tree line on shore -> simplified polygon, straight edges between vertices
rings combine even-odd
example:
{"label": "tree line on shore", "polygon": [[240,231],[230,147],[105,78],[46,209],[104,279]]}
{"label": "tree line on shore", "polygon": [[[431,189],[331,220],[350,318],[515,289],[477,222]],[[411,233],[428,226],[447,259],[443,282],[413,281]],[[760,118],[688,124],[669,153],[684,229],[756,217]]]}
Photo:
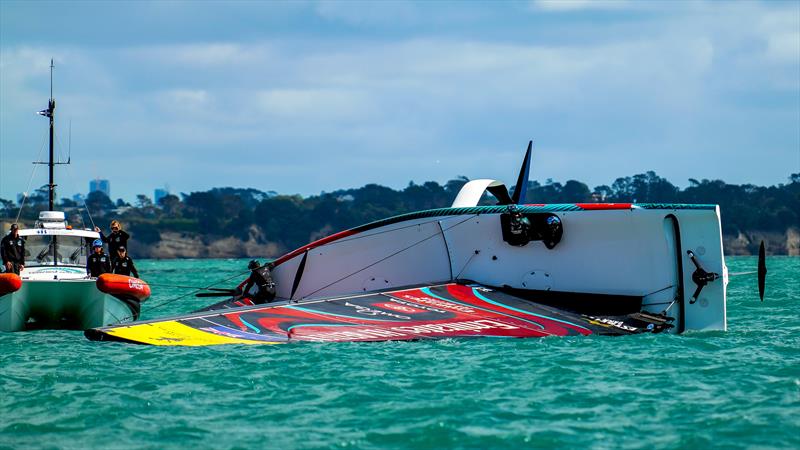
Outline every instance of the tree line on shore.
{"label": "tree line on shore", "polygon": [[[84,224],[101,221],[104,226],[110,217],[122,221],[135,240],[145,244],[156,244],[161,238],[161,232],[174,232],[199,236],[205,241],[228,237],[273,244],[281,251],[292,249],[329,234],[382,218],[414,211],[449,206],[468,178],[458,177],[441,184],[431,181],[419,185],[411,181],[405,189],[397,190],[375,184],[305,197],[298,195],[282,195],[250,188],[216,188],[206,191],[168,195],[155,204],[146,196],[140,194],[133,205],[120,199],[114,202],[101,192],[93,192],[86,198],[86,207],[68,199],[62,199],[58,208],[69,212],[71,223]],[[787,183],[773,186],[735,185],[719,180],[689,180],[689,186],[682,189],[651,171],[646,173],[616,179],[612,185],[603,185],[590,189],[586,184],[576,180],[569,180],[562,184],[549,179],[543,183],[531,181],[527,188],[527,201],[534,203],[631,202],[648,203],[706,203],[719,204],[721,208],[723,233],[730,236],[751,232],[784,232],[791,227],[800,228],[800,173],[792,174]],[[41,210],[47,209],[47,187],[43,186],[28,198],[20,216],[22,222],[31,225]],[[0,198],[0,216],[10,220],[16,218],[20,204]],[[486,195],[482,204],[494,204],[493,197]]]}

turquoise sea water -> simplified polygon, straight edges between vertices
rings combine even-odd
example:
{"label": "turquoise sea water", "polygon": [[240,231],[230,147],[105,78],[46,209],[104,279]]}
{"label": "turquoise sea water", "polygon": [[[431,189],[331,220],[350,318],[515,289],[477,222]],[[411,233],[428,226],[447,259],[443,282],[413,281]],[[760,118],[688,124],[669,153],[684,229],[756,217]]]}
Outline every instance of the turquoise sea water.
{"label": "turquoise sea water", "polygon": [[[759,303],[753,277],[734,278],[729,285],[728,332],[619,337],[470,340],[370,343],[309,343],[269,346],[228,346],[197,348],[151,347],[86,341],[81,332],[53,331],[0,334],[0,448],[328,448],[439,448],[578,447],[605,448],[800,448],[800,258],[770,258],[766,302]],[[155,309],[150,309],[189,291],[164,284],[197,286],[243,272],[246,260],[138,261],[144,278],[153,284],[154,295],[144,309],[143,318],[188,312],[215,300],[185,297]],[[754,257],[728,258],[731,273],[755,268]]]}

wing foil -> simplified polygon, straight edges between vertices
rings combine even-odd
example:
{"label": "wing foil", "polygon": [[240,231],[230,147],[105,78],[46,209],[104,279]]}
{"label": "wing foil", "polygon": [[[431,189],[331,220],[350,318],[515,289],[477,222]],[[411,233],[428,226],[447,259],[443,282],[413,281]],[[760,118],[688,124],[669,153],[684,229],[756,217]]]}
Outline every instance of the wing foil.
{"label": "wing foil", "polygon": [[409,340],[453,338],[578,336],[594,334],[619,335],[661,331],[671,326],[653,316],[644,317],[640,314],[598,317],[583,315],[554,308],[482,285],[447,284],[303,302],[263,305],[204,311],[183,316],[87,330],[85,335],[92,340],[110,340],[155,345],[176,346],[200,346],[230,344],[266,345],[300,341],[321,342]]}

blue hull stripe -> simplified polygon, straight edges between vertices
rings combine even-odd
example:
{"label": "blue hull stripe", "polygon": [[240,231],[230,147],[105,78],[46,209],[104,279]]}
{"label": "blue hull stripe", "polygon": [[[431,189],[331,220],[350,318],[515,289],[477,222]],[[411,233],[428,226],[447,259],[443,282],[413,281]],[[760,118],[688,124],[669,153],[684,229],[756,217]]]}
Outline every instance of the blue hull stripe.
{"label": "blue hull stripe", "polygon": [[472,288],[473,293],[475,296],[488,303],[493,304],[502,308],[522,313],[528,315],[539,317],[557,322],[563,323],[572,326],[586,330],[591,332],[591,330],[576,324],[566,321],[547,316],[542,315],[516,308],[497,302],[486,297],[482,295],[479,291],[474,288]]}
{"label": "blue hull stripe", "polygon": [[421,288],[420,290],[426,294],[430,296],[447,302],[454,303],[470,307],[471,308],[502,315],[535,325],[544,331],[545,326],[533,321],[518,317],[513,315],[500,312],[485,308],[478,307],[474,305],[466,303],[453,299],[446,298],[439,296],[435,294],[428,288]]}

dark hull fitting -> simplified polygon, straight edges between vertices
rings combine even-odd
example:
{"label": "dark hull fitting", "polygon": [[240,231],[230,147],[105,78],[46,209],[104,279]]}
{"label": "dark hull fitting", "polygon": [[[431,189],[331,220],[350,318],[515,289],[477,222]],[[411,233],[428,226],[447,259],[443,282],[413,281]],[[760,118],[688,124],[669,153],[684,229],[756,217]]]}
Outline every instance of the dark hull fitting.
{"label": "dark hull fitting", "polygon": [[520,338],[553,336],[622,335],[664,331],[672,326],[663,317],[639,313],[616,316],[593,316],[559,309],[476,284],[451,284],[418,287],[388,292],[276,305],[206,311],[178,318],[140,322],[135,324],[87,330],[85,334],[91,340],[108,340],[157,345],[276,344],[298,341],[377,341],[488,337],[509,337]]}

